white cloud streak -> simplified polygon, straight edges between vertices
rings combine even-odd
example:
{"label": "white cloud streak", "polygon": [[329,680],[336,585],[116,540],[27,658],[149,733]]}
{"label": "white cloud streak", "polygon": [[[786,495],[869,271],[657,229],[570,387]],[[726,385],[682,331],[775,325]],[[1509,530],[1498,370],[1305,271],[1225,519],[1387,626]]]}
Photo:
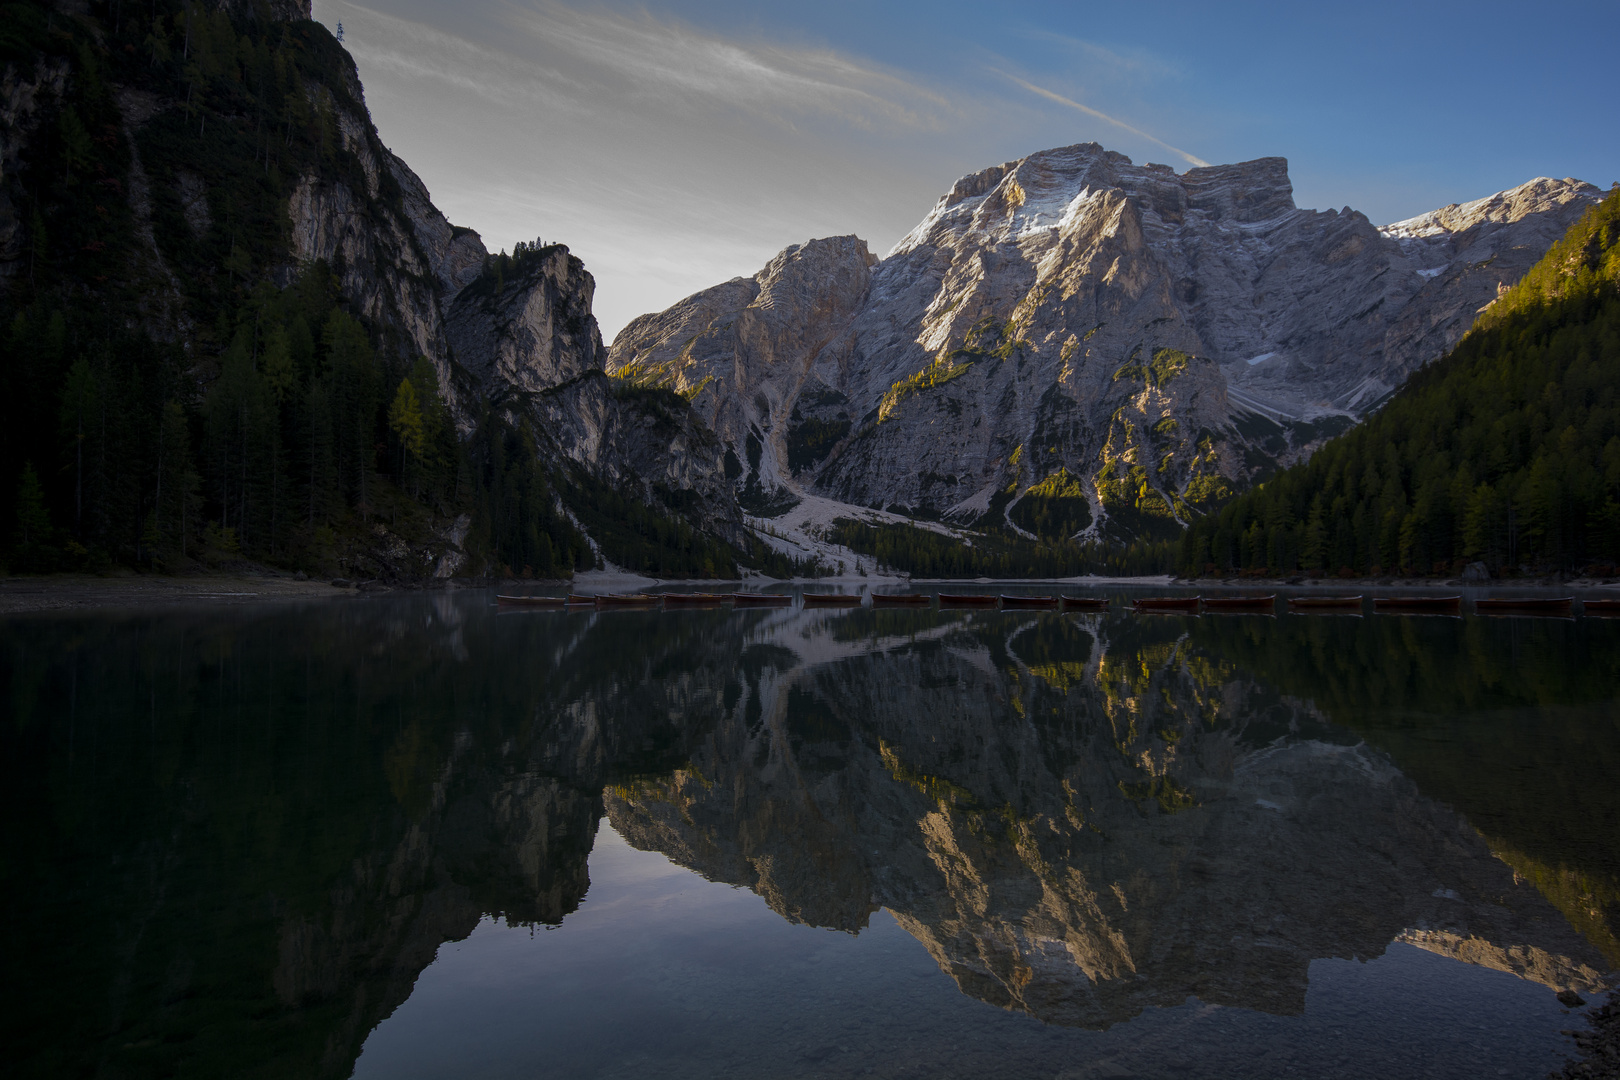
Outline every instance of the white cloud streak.
{"label": "white cloud streak", "polygon": [[1007,72],[992,68],[993,72],[1032,93],[1110,124],[1135,135],[1175,154],[1194,166],[1209,167],[1209,162],[1171,145],[1143,130],[1091,107],[1043,88]]}
{"label": "white cloud streak", "polygon": [[[1073,125],[1054,110],[1005,85],[987,64],[946,64],[935,79],[833,49],[740,35],[638,9],[552,0],[480,0],[450,7],[425,0],[317,0],[317,14],[330,25],[341,19],[382,137],[421,176],[450,220],[476,228],[493,249],[538,236],[567,243],[597,278],[595,312],[609,339],[629,319],[738,274],[753,274],[784,246],[822,236],[856,233],[881,252],[906,232],[958,175],[1068,138]],[[1129,59],[1086,51],[1087,65],[1116,79]],[[1097,111],[1058,99],[1158,145],[1164,144]]]}

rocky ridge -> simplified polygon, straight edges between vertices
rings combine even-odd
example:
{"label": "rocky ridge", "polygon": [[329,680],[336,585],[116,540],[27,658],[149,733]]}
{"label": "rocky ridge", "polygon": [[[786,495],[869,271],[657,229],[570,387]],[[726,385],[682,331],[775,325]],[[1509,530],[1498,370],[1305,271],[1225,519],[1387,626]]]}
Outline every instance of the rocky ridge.
{"label": "rocky ridge", "polygon": [[1092,537],[1166,534],[1232,489],[1297,459],[1368,413],[1414,370],[1455,344],[1479,310],[1531,265],[1600,193],[1581,181],[1537,179],[1508,192],[1378,229],[1360,212],[1300,210],[1282,158],[1174,172],[1084,143],[1042,152],[962,178],[881,262],[855,236],[815,240],[786,249],[753,278],[724,283],[627,325],[609,351],[608,370],[662,383],[685,392],[730,450],[729,471],[751,512],[771,515],[807,495],[925,517],[1003,525],[1024,533],[1016,503],[1031,496],[1069,500],[1063,533]]}

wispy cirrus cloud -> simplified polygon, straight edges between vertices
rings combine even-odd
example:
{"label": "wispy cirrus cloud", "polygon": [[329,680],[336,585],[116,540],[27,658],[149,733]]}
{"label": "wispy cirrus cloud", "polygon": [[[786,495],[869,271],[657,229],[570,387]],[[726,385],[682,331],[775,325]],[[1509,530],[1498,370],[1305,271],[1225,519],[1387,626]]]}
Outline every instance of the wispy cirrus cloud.
{"label": "wispy cirrus cloud", "polygon": [[626,15],[607,10],[574,8],[554,3],[524,5],[508,3],[500,19],[504,25],[583,74],[605,75],[616,88],[636,87],[642,94],[670,95],[707,104],[719,104],[781,119],[807,114],[820,114],[865,128],[889,125],[938,129],[958,112],[946,96],[903,76],[831,50],[798,48],[729,39],[646,13]]}
{"label": "wispy cirrus cloud", "polygon": [[705,30],[664,15],[600,4],[571,6],[551,0],[487,0],[454,10],[415,0],[319,0],[318,14],[330,24],[342,20],[381,133],[422,176],[451,220],[478,228],[494,248],[539,236],[567,242],[599,277],[596,311],[608,337],[629,318],[736,274],[752,273],[785,245],[818,236],[861,231],[879,241],[929,202],[936,179],[915,192],[910,156],[896,149],[940,140],[940,133],[971,125],[956,94],[849,53]]}
{"label": "wispy cirrus cloud", "polygon": [[1195,166],[1207,167],[1209,162],[1174,146],[1135,126],[1101,111],[1037,85],[1010,73],[992,68],[994,73],[1036,95],[1103,121],[1173,153]]}
{"label": "wispy cirrus cloud", "polygon": [[369,33],[351,34],[347,46],[364,76],[437,83],[449,91],[470,93],[497,107],[575,110],[577,102],[558,73],[425,24],[393,16],[356,4],[336,4],[354,26],[358,14],[360,23]]}

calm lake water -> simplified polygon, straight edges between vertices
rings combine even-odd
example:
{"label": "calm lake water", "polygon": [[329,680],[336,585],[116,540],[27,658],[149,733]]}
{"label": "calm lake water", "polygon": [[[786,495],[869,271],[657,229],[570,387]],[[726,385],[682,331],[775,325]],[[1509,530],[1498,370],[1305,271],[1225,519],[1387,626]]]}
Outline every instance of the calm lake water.
{"label": "calm lake water", "polygon": [[276,606],[0,620],[0,912],[4,918],[0,1066],[9,1077],[130,1077],[1542,1077],[1572,1049],[1559,988],[1593,997],[1620,960],[1620,620],[895,611],[497,612],[486,593],[459,592]]}

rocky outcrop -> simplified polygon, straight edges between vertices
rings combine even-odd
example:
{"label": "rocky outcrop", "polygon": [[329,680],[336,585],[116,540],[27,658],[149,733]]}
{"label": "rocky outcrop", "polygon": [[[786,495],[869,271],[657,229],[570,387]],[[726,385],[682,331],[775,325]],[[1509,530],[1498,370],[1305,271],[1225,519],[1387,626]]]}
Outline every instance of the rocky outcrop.
{"label": "rocky outcrop", "polygon": [[788,247],[752,279],[737,279],[689,298],[666,312],[635,319],[619,336],[609,368],[619,374],[678,388],[692,396],[699,414],[732,450],[732,470],[740,491],[762,494],[794,471],[806,423],[823,432],[848,429],[847,401],[837,391],[803,392],[807,382],[825,388],[836,382],[849,345],[845,328],[868,298],[874,258],[860,239],[846,235]]}
{"label": "rocky outcrop", "polygon": [[446,317],[446,330],[456,359],[486,396],[547,390],[591,371],[602,371],[605,353],[591,309],[594,284],[583,263],[560,244],[535,253],[521,280],[508,284],[486,272],[456,292]]}
{"label": "rocky outcrop", "polygon": [[687,393],[732,449],[738,485],[1017,527],[1016,501],[1031,493],[1082,501],[1088,535],[1164,533],[1234,487],[1301,457],[1375,408],[1409,373],[1455,344],[1478,309],[1525,271],[1600,193],[1587,183],[1540,179],[1500,195],[1380,229],[1354,211],[1299,210],[1283,158],[1176,172],[1086,144],[1047,151],[963,178],[879,264],[851,237],[791,247],[757,276],[709,289],[660,314],[635,319],[613,342],[607,368],[662,381]]}

